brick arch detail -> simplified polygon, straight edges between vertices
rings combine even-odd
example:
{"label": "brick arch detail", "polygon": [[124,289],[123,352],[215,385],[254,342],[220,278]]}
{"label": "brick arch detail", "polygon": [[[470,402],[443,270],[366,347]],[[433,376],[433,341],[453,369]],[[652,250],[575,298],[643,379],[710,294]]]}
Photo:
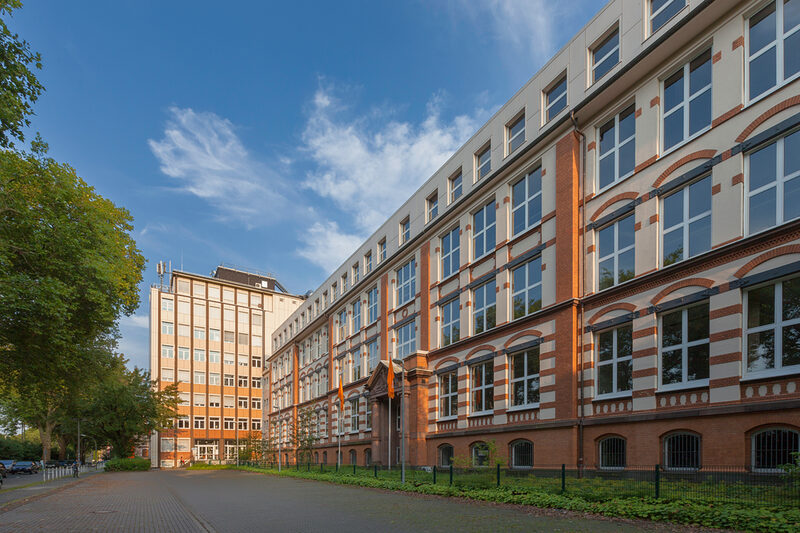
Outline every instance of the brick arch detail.
{"label": "brick arch detail", "polygon": [[597,312],[589,319],[588,323],[592,325],[597,322],[600,317],[610,312],[617,310],[624,310],[630,312],[634,312],[636,309],[636,305],[629,303],[622,302],[620,303],[615,303],[607,306],[601,309]]}
{"label": "brick arch detail", "polygon": [[459,362],[458,358],[454,357],[447,357],[438,362],[434,368],[437,370],[442,367],[446,364],[452,362],[457,363]]}
{"label": "brick arch detail", "polygon": [[691,429],[684,427],[679,427],[663,431],[659,436],[659,441],[663,442],[663,439],[671,435],[676,434],[690,434],[698,437],[702,440],[704,435],[699,431]]}
{"label": "brick arch detail", "polygon": [[784,246],[770,250],[752,259],[736,271],[734,275],[737,278],[742,278],[758,265],[776,257],[784,255],[800,253],[800,245],[796,244]]}
{"label": "brick arch detail", "polygon": [[764,122],[773,116],[784,110],[794,106],[800,105],[800,94],[786,99],[770,108],[753,120],[736,138],[736,142],[740,143],[747,139],[754,130]]}
{"label": "brick arch detail", "polygon": [[518,333],[514,335],[504,344],[504,348],[508,348],[517,340],[524,337],[529,336],[533,336],[539,338],[543,337],[541,331],[530,329],[532,330],[526,330]]}
{"label": "brick arch detail", "polygon": [[493,346],[488,344],[484,344],[477,347],[471,350],[466,356],[466,360],[468,360],[472,357],[478,353],[482,351],[488,351],[494,353],[497,349]]}
{"label": "brick arch detail", "polygon": [[651,299],[651,304],[656,305],[666,296],[671,293],[682,288],[690,286],[696,286],[703,287],[707,289],[714,285],[714,281],[706,278],[689,278],[677,282],[663,289]]}
{"label": "brick arch detail", "polygon": [[590,218],[590,221],[594,222],[608,207],[622,200],[635,200],[639,195],[635,192],[623,192],[612,197],[605,201],[594,213]]}
{"label": "brick arch detail", "polygon": [[673,163],[662,172],[652,185],[653,188],[657,188],[678,168],[691,161],[702,159],[712,159],[716,154],[716,150],[710,149],[706,149],[693,152],[684,156]]}
{"label": "brick arch detail", "polygon": [[745,437],[749,439],[751,437],[756,433],[764,430],[771,429],[787,429],[793,431],[800,432],[800,426],[785,422],[774,422],[770,423],[766,423],[757,425],[752,427],[744,432]]}
{"label": "brick arch detail", "polygon": [[595,443],[599,444],[602,440],[613,437],[620,438],[625,441],[627,442],[627,438],[623,435],[621,433],[613,432],[608,432],[599,436],[594,439]]}

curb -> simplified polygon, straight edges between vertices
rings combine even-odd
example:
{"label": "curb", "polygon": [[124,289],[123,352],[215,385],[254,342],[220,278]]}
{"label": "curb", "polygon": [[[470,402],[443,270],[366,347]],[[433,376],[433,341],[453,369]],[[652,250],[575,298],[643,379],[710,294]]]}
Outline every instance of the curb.
{"label": "curb", "polygon": [[13,500],[3,505],[0,505],[0,514],[10,511],[19,507],[59,492],[68,488],[73,487],[83,482],[94,474],[89,475],[72,482],[56,487],[50,489],[34,495]]}

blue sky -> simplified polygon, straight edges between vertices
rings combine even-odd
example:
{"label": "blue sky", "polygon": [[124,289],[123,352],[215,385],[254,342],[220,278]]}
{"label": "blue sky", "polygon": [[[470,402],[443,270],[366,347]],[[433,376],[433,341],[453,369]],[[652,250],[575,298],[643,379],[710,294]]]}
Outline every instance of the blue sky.
{"label": "blue sky", "polygon": [[148,367],[147,287],[156,281],[155,264],[162,259],[193,273],[209,274],[220,261],[273,272],[292,293],[316,288],[338,264],[423,182],[603,6],[604,1],[472,0],[385,2],[315,2],[91,1],[28,0],[8,24],[43,55],[44,69],[38,74],[47,91],[36,105],[31,131],[41,131],[55,159],[70,163],[88,183],[134,215],[136,241],[148,260],[142,291],[142,305],[134,317],[122,318],[120,348],[135,365]]}

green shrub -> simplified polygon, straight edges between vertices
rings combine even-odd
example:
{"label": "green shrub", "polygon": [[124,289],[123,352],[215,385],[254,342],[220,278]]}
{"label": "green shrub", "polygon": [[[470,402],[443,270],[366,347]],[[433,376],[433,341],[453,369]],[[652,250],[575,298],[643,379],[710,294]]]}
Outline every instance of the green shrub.
{"label": "green shrub", "polygon": [[105,471],[113,472],[120,471],[146,471],[150,470],[151,466],[150,460],[145,458],[121,458],[119,459],[112,459],[105,463]]}

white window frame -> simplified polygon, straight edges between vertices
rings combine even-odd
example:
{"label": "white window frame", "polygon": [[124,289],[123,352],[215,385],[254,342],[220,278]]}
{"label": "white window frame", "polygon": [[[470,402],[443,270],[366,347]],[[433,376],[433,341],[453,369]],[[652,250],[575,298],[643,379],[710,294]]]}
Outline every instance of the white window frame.
{"label": "white window frame", "polygon": [[387,256],[387,246],[385,238],[378,242],[378,263],[381,263],[386,260]]}
{"label": "white window frame", "polygon": [[[509,379],[509,410],[515,410],[535,408],[539,407],[541,399],[541,382],[540,378],[541,366],[540,345],[528,349],[509,354],[508,359],[509,369],[508,373]],[[513,359],[518,356],[523,357],[524,365],[524,375],[517,377],[513,377]],[[513,404],[516,399],[513,391],[516,383],[522,383],[524,392],[524,402],[520,404]],[[528,367],[528,356],[529,352],[535,352],[539,367],[538,372],[533,372]],[[528,381],[535,381],[537,385],[536,389],[539,399],[528,398]]]}
{"label": "white window frame", "polygon": [[[511,185],[512,209],[511,225],[514,237],[519,235],[541,223],[542,215],[542,183],[543,179],[541,164],[536,167]],[[517,230],[514,221],[518,213],[523,217],[524,223],[523,227]],[[521,191],[523,196],[518,202],[515,194],[517,185],[521,183],[523,184]],[[529,220],[529,214],[538,206],[539,216],[533,220]],[[538,190],[532,190],[531,182],[538,183]]]}
{"label": "white window frame", "polygon": [[411,321],[396,329],[397,337],[397,354],[398,358],[403,359],[416,351],[416,331],[415,324],[416,320],[411,320]]}
{"label": "white window frame", "polygon": [[339,342],[341,342],[348,337],[348,326],[347,311],[345,307],[344,309],[340,310],[338,314],[338,324]]}
{"label": "white window frame", "polygon": [[440,259],[441,270],[440,279],[444,280],[458,273],[460,266],[460,226],[457,226],[450,230],[441,237],[441,261]]}
{"label": "white window frame", "polygon": [[162,343],[161,350],[161,357],[165,359],[174,359],[174,347],[171,345],[163,345]]}
{"label": "white window frame", "polygon": [[348,401],[350,409],[350,433],[359,433],[359,399],[355,398]]}
{"label": "white window frame", "polygon": [[[367,347],[368,349],[368,358],[369,372],[371,372],[377,365],[380,360],[380,356],[378,344],[378,340],[377,339],[368,343]],[[374,351],[372,350],[374,345]]]}
{"label": "white window frame", "polygon": [[[619,224],[632,216],[635,224],[635,211],[615,220],[612,222],[596,230],[596,250],[595,254],[597,257],[595,264],[596,270],[596,286],[598,291],[610,289],[620,284],[619,277],[619,259],[620,255],[633,249],[635,258],[635,248],[636,242],[634,230],[634,243],[620,249],[619,246]],[[601,257],[599,246],[600,232],[610,226],[614,226],[614,240],[615,244],[613,252]],[[610,258],[614,258],[614,282],[611,286],[601,289],[600,286],[600,264]]]}
{"label": "white window frame", "polygon": [[[460,340],[460,299],[456,298],[439,306],[441,319],[440,324],[440,344],[442,348]],[[447,307],[450,311],[450,319],[446,320],[445,313]],[[450,342],[445,342],[445,335],[449,334]],[[453,332],[455,326],[455,336]]]}
{"label": "white window frame", "polygon": [[[477,261],[487,255],[494,252],[496,245],[496,216],[495,199],[491,198],[488,203],[484,203],[481,207],[472,214],[472,239],[473,261]],[[477,216],[483,217],[483,228],[479,231],[475,230]],[[483,249],[479,255],[476,244],[479,236],[483,236]],[[491,224],[486,224],[487,216],[487,210],[491,209],[494,215]],[[491,231],[493,236],[491,248],[488,244],[487,237]]]}
{"label": "white window frame", "polygon": [[[781,376],[800,372],[800,365],[783,366],[783,348],[781,340],[784,327],[800,324],[800,317],[794,319],[784,320],[782,311],[783,307],[783,286],[786,281],[799,279],[791,276],[746,288],[743,295],[743,319],[744,331],[742,340],[743,374],[744,379],[751,379]],[[774,366],[770,369],[759,371],[750,371],[748,361],[748,339],[751,334],[761,333],[765,331],[772,331],[774,340]],[[773,300],[774,309],[773,322],[764,326],[748,327],[749,319],[749,294],[754,290],[766,287],[771,285],[775,285]]]}
{"label": "white window frame", "polygon": [[[491,172],[491,144],[487,144],[476,152],[474,155],[475,167],[475,182],[479,181]],[[481,159],[485,155],[489,156],[481,163]]]}
{"label": "white window frame", "polygon": [[[512,269],[511,275],[512,287],[511,309],[509,315],[512,320],[517,320],[539,311],[542,307],[542,260],[541,255],[539,255]],[[540,304],[538,309],[529,310],[529,302],[531,297],[538,290],[539,295],[538,299]],[[522,315],[516,316],[515,301],[520,295],[523,299],[524,311]],[[516,283],[516,273],[522,269],[525,282],[520,288]],[[531,280],[531,269],[539,278]]]}
{"label": "white window frame", "polygon": [[416,269],[415,258],[412,258],[396,270],[396,306],[401,306],[415,299],[416,291]]}
{"label": "white window frame", "polygon": [[[784,55],[785,41],[800,29],[800,23],[786,32],[783,31],[784,21],[784,2],[780,0],[772,0],[762,5],[747,17],[744,34],[746,47],[745,68],[745,96],[747,105],[753,104],[800,77],[800,72],[792,74],[789,78],[785,78],[784,67]],[[774,85],[760,94],[750,98],[750,65],[752,61],[767,52],[775,46],[776,63],[775,68],[776,79]],[[766,8],[770,3],[775,4],[775,39],[758,51],[751,53],[750,46],[750,22],[752,18]]]}
{"label": "white window frame", "polygon": [[[695,54],[679,68],[672,70],[669,75],[663,77],[660,83],[660,134],[661,157],[674,151],[710,129],[713,121],[713,50],[709,47]],[[711,112],[708,125],[693,133],[689,132],[691,119],[690,112],[691,102],[707,92],[711,92]],[[708,61],[711,67],[711,79],[709,84],[699,89],[692,95],[690,85],[691,63],[707,52],[710,54]],[[683,85],[683,98],[681,102],[669,111],[665,111],[665,95],[666,81],[680,71],[684,73],[681,81]],[[665,124],[667,117],[679,112],[683,113],[683,138],[668,148],[665,145]]]}
{"label": "white window frame", "polygon": [[437,191],[427,198],[426,203],[427,221],[430,222],[438,216],[438,191]]}
{"label": "white window frame", "polygon": [[205,417],[199,416],[194,416],[193,419],[193,429],[205,429],[205,425],[206,420]]}
{"label": "white window frame", "polygon": [[[634,156],[634,168],[623,175],[620,175],[620,160],[619,155],[622,148],[629,143],[635,143],[636,136],[635,117],[635,103],[632,103],[621,110],[611,118],[601,123],[596,129],[596,151],[597,155],[596,159],[595,182],[598,194],[610,188],[634,174],[635,170],[635,153]],[[612,121],[614,122],[614,147],[604,154],[601,154],[600,141],[600,132],[602,128]],[[613,157],[615,162],[614,180],[603,187],[600,182],[600,173],[601,161],[608,157]],[[620,116],[629,111],[633,113],[634,129],[633,134],[623,139],[620,139]]]}
{"label": "white window frame", "polygon": [[352,304],[352,328],[354,334],[359,332],[361,328],[361,301],[359,297]]}
{"label": "white window frame", "polygon": [[[631,338],[634,330],[632,322],[595,332],[595,346],[594,355],[595,359],[594,368],[594,390],[596,399],[606,399],[632,396],[633,385],[631,382],[631,389],[627,390],[620,390],[618,380],[618,368],[620,363],[630,363],[631,367],[631,376],[633,373],[633,365],[632,348],[630,354],[620,357],[618,341],[619,330],[626,328],[631,328]],[[612,370],[612,391],[607,393],[599,393],[599,381],[600,367],[610,366]],[[600,336],[607,333],[612,333],[612,355],[611,359],[605,361],[601,361],[599,352],[600,344],[599,340]]]}
{"label": "white window frame", "polygon": [[166,321],[162,321],[161,326],[161,334],[164,335],[173,335],[174,333],[174,322]]}
{"label": "white window frame", "polygon": [[[617,25],[597,42],[591,49],[591,78],[590,82],[593,84],[606,75],[610,73],[614,66],[620,63],[620,35],[618,25]],[[603,63],[612,56],[617,51],[617,62],[612,65],[606,72],[597,77],[596,72],[597,66]],[[617,41],[616,45],[603,56],[599,58],[596,57],[596,51],[608,41],[616,35]]]}
{"label": "white window frame", "polygon": [[[766,231],[797,218],[785,219],[784,204],[784,189],[787,182],[800,177],[800,169],[786,176],[784,175],[785,169],[785,139],[794,135],[800,135],[800,130],[796,130],[773,141],[760,146],[756,149],[748,152],[745,158],[746,187],[745,192],[745,236],[754,235]],[[775,225],[750,233],[750,198],[766,191],[772,187],[776,187],[775,200]],[[767,148],[775,143],[776,146],[776,177],[774,181],[764,185],[753,191],[750,190],[751,166],[751,158],[752,154]]]}
{"label": "white window frame", "polygon": [[[523,109],[523,112],[510,121],[506,126],[505,130],[506,134],[506,156],[511,154],[525,142],[526,122],[525,123],[526,117]],[[520,130],[513,134],[513,128],[521,123],[522,125]],[[519,139],[521,139],[515,147],[514,143]]]}
{"label": "white window frame", "polygon": [[399,242],[401,246],[408,242],[410,239],[410,219],[408,216],[399,223]]}
{"label": "white window frame", "polygon": [[[457,419],[458,415],[458,376],[456,371],[443,373],[439,378],[439,403],[438,420],[443,421]],[[455,399],[455,408],[453,408],[453,399]]]}
{"label": "white window frame", "polygon": [[367,294],[368,310],[368,316],[369,324],[376,322],[378,318],[378,290],[377,286],[371,289]]}
{"label": "white window frame", "polygon": [[[543,102],[544,106],[543,113],[543,125],[551,121],[568,107],[568,103],[567,99],[568,89],[567,73],[563,71],[543,92]],[[551,101],[551,96],[554,92],[563,82],[564,84],[564,91],[558,95]],[[564,106],[556,111],[552,116],[550,114],[551,110],[559,104],[563,99]]]}
{"label": "white window frame", "polygon": [[[671,266],[691,258],[689,244],[690,234],[689,229],[692,223],[696,222],[705,218],[709,218],[710,230],[710,235],[713,235],[713,227],[712,208],[713,202],[712,198],[713,179],[710,174],[698,179],[689,184],[685,185],[673,193],[665,196],[661,199],[661,207],[663,215],[660,222],[661,226],[660,230],[661,240],[659,253],[661,256],[660,261],[661,267]],[[689,215],[689,197],[689,188],[705,179],[709,179],[709,207],[706,211],[691,217]],[[665,259],[664,254],[665,250],[664,239],[668,231],[682,231],[683,239],[683,257],[669,265],[664,264]],[[683,195],[682,203],[683,215],[682,221],[668,228],[663,227],[666,222],[666,199],[677,194]],[[709,248],[698,253],[697,255],[707,252],[711,249],[711,242],[709,242]]]}
{"label": "white window frame", "polygon": [[195,348],[194,351],[194,361],[199,362],[205,362],[206,358],[206,356],[205,349],[199,348]]}
{"label": "white window frame", "polygon": [[653,19],[670,6],[674,2],[678,1],[684,4],[681,9],[685,8],[686,4],[686,0],[669,0],[660,8],[653,12],[652,9],[652,0],[648,0],[647,5],[648,17],[648,21],[647,25],[648,35],[651,35],[655,33],[665,26],[669,20],[670,20],[682,10],[678,10],[674,16],[666,20],[662,25],[657,28],[653,29]]}
{"label": "white window frame", "polygon": [[[489,281],[472,290],[473,296],[472,329],[473,335],[481,333],[493,329],[496,325],[497,318],[496,313],[497,300],[496,295],[496,278]],[[495,308],[495,316],[494,320],[495,324],[490,327],[488,324],[488,313],[491,308]],[[483,291],[484,301],[483,305],[479,308],[475,303],[477,299],[476,295],[479,291]],[[478,317],[483,317],[484,321],[484,329],[478,333],[476,323]],[[487,295],[491,294],[491,304]]]}
{"label": "white window frame", "polygon": [[365,271],[365,275],[371,272],[373,267],[372,258],[372,253],[371,251],[367,251],[364,256]]}
{"label": "white window frame", "polygon": [[[494,360],[489,360],[469,366],[470,374],[470,416],[480,416],[492,413],[494,409],[494,368],[493,370]],[[475,394],[480,394],[482,410],[473,410],[476,404],[475,399]],[[480,370],[480,383],[476,386],[474,376]],[[492,373],[492,380],[487,382],[487,368],[491,369]],[[492,400],[492,407],[487,410],[487,398],[491,396]]]}
{"label": "white window frame", "polygon": [[[707,300],[703,302],[698,302],[679,308],[666,311],[659,314],[658,319],[658,326],[659,330],[658,341],[658,391],[665,391],[709,386],[709,378],[705,378],[688,381],[688,348],[709,344],[709,376],[710,374],[710,306]],[[688,309],[704,304],[709,305],[709,337],[692,341],[688,341]],[[681,344],[673,345],[664,348],[663,343],[663,316],[680,311],[682,314],[682,321]],[[681,366],[682,372],[681,381],[671,384],[663,384],[663,352],[681,349]]]}
{"label": "white window frame", "polygon": [[458,173],[452,176],[448,180],[448,185],[449,191],[448,196],[450,204],[454,203],[463,193],[463,175],[460,170]]}
{"label": "white window frame", "polygon": [[[198,384],[203,385],[206,383],[205,375],[206,377],[206,375],[204,371],[194,371],[194,384]],[[200,379],[198,381],[198,378],[202,378]]]}

